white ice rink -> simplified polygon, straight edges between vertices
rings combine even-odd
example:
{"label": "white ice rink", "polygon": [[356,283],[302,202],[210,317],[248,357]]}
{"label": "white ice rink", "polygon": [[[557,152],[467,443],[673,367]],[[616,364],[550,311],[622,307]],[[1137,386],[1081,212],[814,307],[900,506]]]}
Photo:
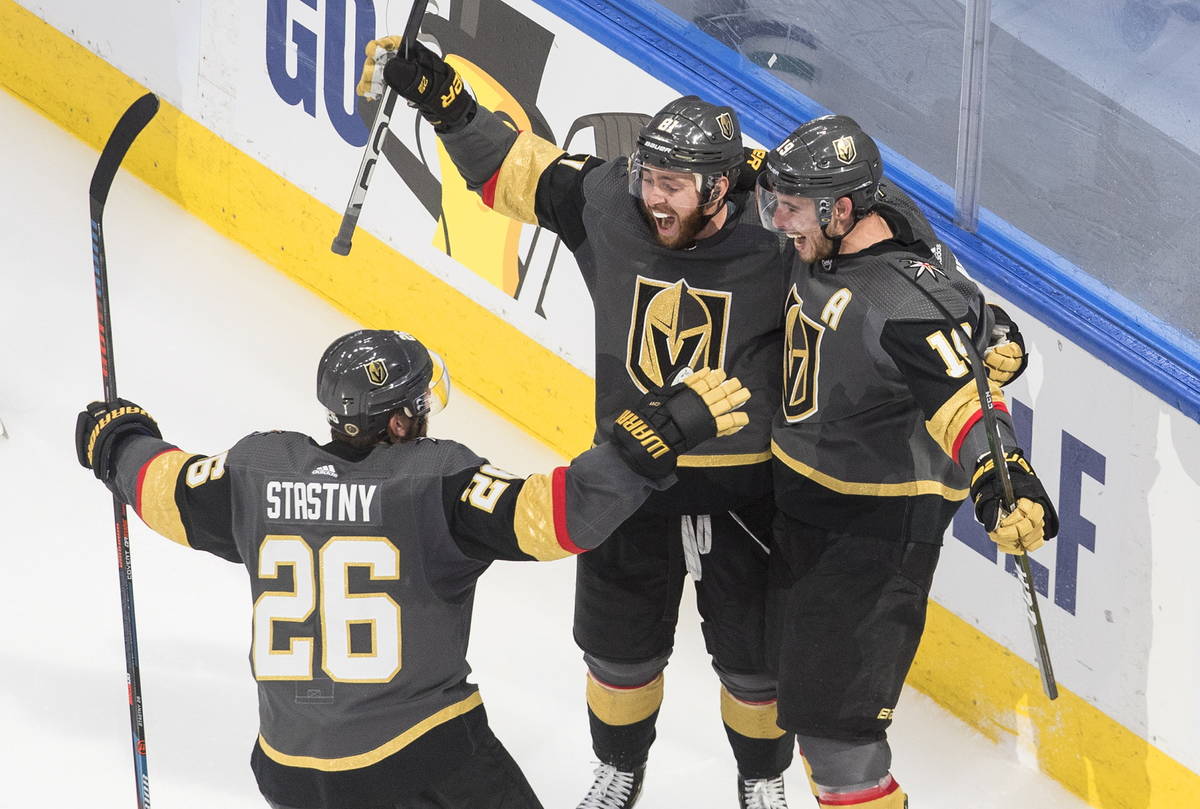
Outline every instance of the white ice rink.
{"label": "white ice rink", "polygon": [[[75,413],[101,394],[86,193],[97,154],[24,104],[0,91],[0,415],[11,437],[0,440],[0,499],[4,523],[0,588],[5,626],[0,647],[1,807],[133,807],[134,801],[116,561],[109,494],[75,460],[72,443]],[[251,430],[285,428],[326,435],[322,413],[314,397],[315,365],[325,345],[357,324],[124,172],[116,180],[105,219],[119,391],[155,414],[167,439],[193,452],[219,452]],[[247,659],[250,605],[245,571],[214,557],[182,548],[150,532],[130,513],[151,795],[161,809],[263,807],[247,764],[258,718]],[[584,667],[571,638],[573,563],[498,563],[480,580],[470,658],[495,730],[519,761],[548,809],[572,808],[591,779],[591,757],[584,700]],[[1078,809],[1086,804],[954,719],[922,695],[907,691],[894,728],[895,773],[912,797],[912,809]],[[717,683],[702,647],[694,599],[687,593],[641,807],[735,807],[734,767],[719,719]],[[561,458],[458,390],[431,432],[460,440],[498,464],[520,473],[551,469]],[[791,806],[810,807],[803,771],[798,765],[787,774]]]}

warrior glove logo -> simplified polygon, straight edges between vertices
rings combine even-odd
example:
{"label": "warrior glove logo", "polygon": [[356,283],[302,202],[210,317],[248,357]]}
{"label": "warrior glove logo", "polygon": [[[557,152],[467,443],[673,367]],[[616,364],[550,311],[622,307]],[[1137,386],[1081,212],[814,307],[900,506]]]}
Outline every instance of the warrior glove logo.
{"label": "warrior glove logo", "polygon": [[388,371],[386,366],[382,361],[376,360],[369,363],[364,367],[370,383],[377,386],[384,384],[388,378]]}
{"label": "warrior glove logo", "polygon": [[835,150],[838,160],[844,164],[850,164],[856,157],[856,148],[854,140],[852,136],[846,135],[833,141],[833,146]]}
{"label": "warrior glove logo", "polygon": [[791,290],[785,320],[784,381],[782,394],[783,415],[788,423],[800,422],[816,411],[818,404],[818,381],[821,341],[827,326],[804,315],[801,300],[794,285]]}
{"label": "warrior glove logo", "polygon": [[684,279],[672,284],[638,276],[634,297],[627,351],[627,369],[632,380],[643,393],[681,381],[680,372],[723,368],[732,295],[728,292],[690,288]]}

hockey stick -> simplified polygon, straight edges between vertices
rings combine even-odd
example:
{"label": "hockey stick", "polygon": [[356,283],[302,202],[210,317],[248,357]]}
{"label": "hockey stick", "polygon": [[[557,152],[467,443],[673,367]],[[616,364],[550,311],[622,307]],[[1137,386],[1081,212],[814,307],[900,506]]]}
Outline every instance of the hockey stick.
{"label": "hockey stick", "polygon": [[[969,363],[981,405],[981,413],[989,448],[1001,486],[1003,501],[1006,512],[1014,511],[1016,502],[1005,458],[1002,440],[990,390],[984,371],[983,359],[977,347],[943,305],[921,285],[898,268],[894,267],[898,274],[915,286],[938,310],[958,339],[971,355]],[[1053,700],[1059,697],[1027,551],[1016,556],[1018,579],[1021,586],[1043,688],[1048,698]],[[980,305],[985,306],[980,296]]]}
{"label": "hockey stick", "polygon": [[[344,256],[348,255],[352,246],[352,240],[372,176],[373,170],[378,160],[398,96],[393,89],[386,85],[373,123],[370,134],[343,217],[340,228],[331,245],[331,252]],[[418,34],[429,0],[414,0],[402,37],[406,57],[410,45]]]}
{"label": "hockey stick", "polygon": [[[102,151],[89,187],[92,248],[99,333],[101,368],[105,402],[116,402],[117,390],[102,218],[106,201],[118,168],[134,140],[160,109],[158,98],[150,92],[135,101],[120,118]],[[149,809],[150,801],[143,710],[132,581],[131,552],[125,506],[114,493],[113,506],[121,600],[136,793],[138,809]]]}

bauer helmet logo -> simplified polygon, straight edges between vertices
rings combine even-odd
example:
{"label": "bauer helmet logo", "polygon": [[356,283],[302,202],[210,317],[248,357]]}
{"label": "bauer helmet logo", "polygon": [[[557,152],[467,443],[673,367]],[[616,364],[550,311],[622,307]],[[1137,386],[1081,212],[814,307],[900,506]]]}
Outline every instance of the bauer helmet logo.
{"label": "bauer helmet logo", "polygon": [[726,140],[732,140],[734,135],[734,122],[731,114],[727,112],[722,112],[717,116],[716,120],[720,128],[722,134]]}
{"label": "bauer helmet logo", "polygon": [[856,148],[854,140],[852,136],[847,135],[836,139],[833,144],[838,160],[844,164],[849,164],[856,158]]}
{"label": "bauer helmet logo", "polygon": [[377,386],[385,383],[388,378],[388,371],[386,365],[381,361],[377,360],[369,363],[364,367],[369,380],[372,384]]}

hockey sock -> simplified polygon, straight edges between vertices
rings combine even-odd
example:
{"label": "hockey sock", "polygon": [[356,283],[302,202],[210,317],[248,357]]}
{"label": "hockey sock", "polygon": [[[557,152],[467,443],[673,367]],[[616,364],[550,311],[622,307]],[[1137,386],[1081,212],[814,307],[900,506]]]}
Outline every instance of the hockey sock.
{"label": "hockey sock", "polygon": [[643,685],[631,687],[612,686],[599,681],[589,672],[587,679],[587,698],[589,719],[594,751],[600,761],[624,771],[632,771],[645,764],[650,747],[655,738],[655,725],[663,697],[663,674]]}
{"label": "hockey sock", "polygon": [[833,788],[818,786],[818,806],[823,807],[836,807],[840,809],[907,809],[908,803],[907,796],[892,776],[888,773],[878,784],[849,791],[837,791]]}
{"label": "hockey sock", "polygon": [[739,700],[722,685],[721,690],[721,713],[727,735],[738,766],[739,774],[745,778],[769,778],[781,775],[791,764],[794,735],[779,728],[776,723],[777,715],[777,700],[754,702]]}

